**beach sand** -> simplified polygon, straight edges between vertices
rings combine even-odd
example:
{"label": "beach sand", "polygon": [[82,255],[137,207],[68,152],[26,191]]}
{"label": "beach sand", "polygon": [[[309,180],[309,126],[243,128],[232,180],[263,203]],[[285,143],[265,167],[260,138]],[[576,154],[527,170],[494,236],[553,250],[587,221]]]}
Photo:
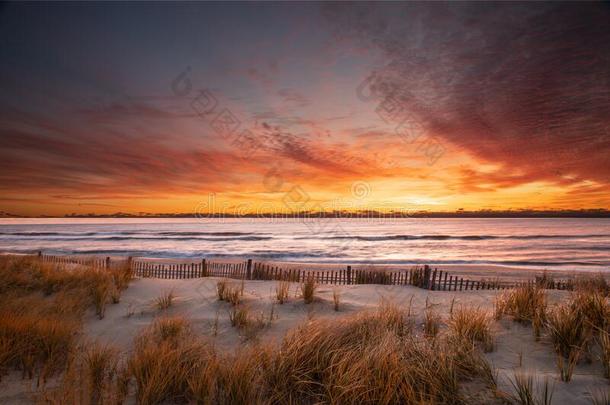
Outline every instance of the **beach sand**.
{"label": "beach sand", "polygon": [[[242,346],[255,343],[238,334],[238,329],[232,327],[229,320],[230,304],[217,300],[216,285],[220,278],[207,278],[178,280],[136,279],[122,295],[120,303],[108,305],[104,319],[99,320],[92,311],[86,316],[84,330],[85,337],[114,345],[126,353],[131,350],[134,337],[157,317],[167,315],[179,315],[188,319],[196,332],[210,340],[219,351],[232,352]],[[289,301],[281,305],[275,302],[276,281],[244,281],[244,304],[267,319],[272,318],[271,324],[260,331],[255,340],[278,346],[287,331],[310,319],[342,317],[359,311],[375,309],[383,299],[410,309],[420,334],[427,300],[447,322],[452,301],[455,308],[461,305],[479,307],[492,311],[494,299],[498,291],[473,291],[453,292],[431,291],[409,286],[357,285],[334,286],[320,285],[316,291],[316,300],[311,304],[305,304],[300,296],[299,284],[291,283]],[[588,390],[608,386],[608,380],[602,379],[603,371],[599,361],[579,364],[570,383],[561,382],[557,371],[555,354],[548,338],[544,337],[539,343],[535,341],[531,327],[525,327],[508,319],[504,319],[494,324],[496,335],[496,350],[485,355],[498,372],[500,390],[512,392],[508,377],[512,378],[514,370],[519,368],[535,374],[540,378],[548,377],[555,387],[553,403],[588,404]],[[0,404],[27,402],[28,383],[12,373],[0,382]],[[171,308],[161,311],[154,306],[156,298],[169,291],[173,292],[176,298]],[[568,296],[567,291],[548,291],[549,304],[555,304]],[[335,311],[333,305],[333,291],[335,287],[340,294],[340,309]],[[239,280],[230,280],[231,283],[240,284]]]}

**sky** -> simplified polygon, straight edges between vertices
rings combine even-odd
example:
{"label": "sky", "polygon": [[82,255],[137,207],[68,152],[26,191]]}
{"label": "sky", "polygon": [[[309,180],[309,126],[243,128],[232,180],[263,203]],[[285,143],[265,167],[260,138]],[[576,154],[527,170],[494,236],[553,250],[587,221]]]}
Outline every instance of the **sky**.
{"label": "sky", "polygon": [[244,213],[342,210],[421,211],[610,208],[610,23],[609,3],[232,3],[0,3],[0,211],[22,215],[62,215],[72,213]]}

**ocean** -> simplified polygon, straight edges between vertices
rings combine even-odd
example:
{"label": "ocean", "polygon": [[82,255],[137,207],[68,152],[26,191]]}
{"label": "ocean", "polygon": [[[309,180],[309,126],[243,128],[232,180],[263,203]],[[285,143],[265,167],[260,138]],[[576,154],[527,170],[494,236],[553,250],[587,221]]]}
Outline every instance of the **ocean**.
{"label": "ocean", "polygon": [[0,252],[28,253],[40,250],[47,254],[97,254],[171,258],[232,257],[301,262],[405,264],[483,264],[555,269],[610,270],[610,219],[555,218],[501,219],[374,218],[362,219],[266,219],[260,218],[224,219],[159,219],[83,218],[61,219],[0,219]]}

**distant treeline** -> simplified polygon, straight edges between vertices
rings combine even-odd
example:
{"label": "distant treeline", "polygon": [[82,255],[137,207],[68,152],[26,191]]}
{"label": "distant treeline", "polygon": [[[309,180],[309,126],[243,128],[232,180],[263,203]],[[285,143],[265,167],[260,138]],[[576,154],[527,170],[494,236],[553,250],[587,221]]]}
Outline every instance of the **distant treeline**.
{"label": "distant treeline", "polygon": [[[610,210],[602,209],[584,209],[580,210],[484,210],[470,211],[462,210],[451,212],[417,211],[404,212],[356,211],[352,212],[344,211],[314,212],[268,213],[235,214],[227,213],[128,213],[119,212],[110,214],[97,214],[93,213],[81,214],[72,213],[64,215],[63,218],[610,218]],[[9,218],[62,218],[62,216],[51,216],[47,215],[33,216],[25,216],[0,212],[0,217]]]}
{"label": "distant treeline", "polygon": [[451,212],[418,211],[402,212],[358,211],[351,212],[345,211],[315,212],[269,213],[248,214],[212,213],[169,213],[131,214],[127,213],[101,214],[69,214],[64,217],[85,218],[89,217],[100,218],[610,218],[610,210],[602,209],[583,209],[581,210],[507,210],[503,211],[493,210],[484,210],[470,211],[462,210]]}

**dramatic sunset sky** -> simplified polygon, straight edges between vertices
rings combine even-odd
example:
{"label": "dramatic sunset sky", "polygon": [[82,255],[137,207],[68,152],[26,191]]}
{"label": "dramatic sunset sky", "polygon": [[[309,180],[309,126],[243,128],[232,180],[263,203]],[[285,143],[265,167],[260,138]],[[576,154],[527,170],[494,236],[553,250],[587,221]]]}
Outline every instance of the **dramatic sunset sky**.
{"label": "dramatic sunset sky", "polygon": [[202,212],[211,209],[239,212],[368,208],[449,211],[460,209],[549,209],[610,208],[610,6],[606,3],[386,4],[192,4],[78,4],[2,3],[0,11],[0,211],[24,215],[79,213]]}

